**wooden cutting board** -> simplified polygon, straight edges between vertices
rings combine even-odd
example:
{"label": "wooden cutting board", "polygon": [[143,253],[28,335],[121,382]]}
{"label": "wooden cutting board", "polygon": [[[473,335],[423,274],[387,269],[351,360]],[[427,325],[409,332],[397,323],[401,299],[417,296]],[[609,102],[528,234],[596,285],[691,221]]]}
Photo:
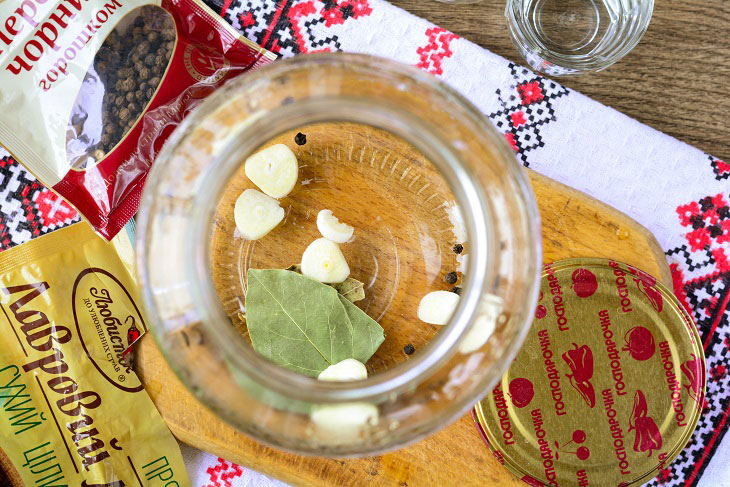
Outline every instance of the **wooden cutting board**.
{"label": "wooden cutting board", "polygon": [[[136,369],[146,389],[175,436],[183,442],[297,486],[345,486],[365,484],[376,486],[430,486],[457,485],[461,487],[493,485],[506,486],[524,486],[499,464],[483,443],[468,414],[438,433],[407,448],[377,457],[344,460],[299,456],[269,448],[240,433],[219,419],[192,396],[173,373],[164,360],[152,336],[148,334],[138,343]],[[583,194],[528,170],[542,216],[544,262],[548,262],[571,257],[608,257],[631,264],[655,276],[671,288],[671,277],[663,252],[649,231],[622,213]]]}

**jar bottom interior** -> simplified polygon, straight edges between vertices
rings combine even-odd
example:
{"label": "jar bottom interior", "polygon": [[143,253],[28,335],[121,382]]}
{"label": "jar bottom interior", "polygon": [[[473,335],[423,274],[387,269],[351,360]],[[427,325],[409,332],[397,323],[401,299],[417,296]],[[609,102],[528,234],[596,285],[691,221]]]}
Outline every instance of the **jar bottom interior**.
{"label": "jar bottom interior", "polygon": [[222,305],[234,326],[246,337],[245,302],[248,269],[283,269],[301,262],[302,254],[310,243],[321,236],[316,224],[318,211],[328,209],[343,222],[354,227],[354,238],[340,246],[350,268],[350,277],[364,283],[365,299],[355,303],[384,328],[385,340],[367,364],[368,374],[375,374],[408,359],[411,353],[424,353],[428,343],[442,328],[419,321],[417,311],[421,298],[432,290],[459,291],[469,250],[463,220],[455,197],[442,175],[420,152],[405,140],[385,131],[362,124],[333,122],[308,125],[276,136],[257,150],[279,143],[287,145],[296,155],[299,166],[298,182],[290,193],[279,201],[285,212],[285,219],[265,237],[254,241],[245,240],[236,229],[234,211],[236,199],[245,189],[257,189],[241,168],[232,175],[218,203],[211,227],[210,256],[213,282]]}

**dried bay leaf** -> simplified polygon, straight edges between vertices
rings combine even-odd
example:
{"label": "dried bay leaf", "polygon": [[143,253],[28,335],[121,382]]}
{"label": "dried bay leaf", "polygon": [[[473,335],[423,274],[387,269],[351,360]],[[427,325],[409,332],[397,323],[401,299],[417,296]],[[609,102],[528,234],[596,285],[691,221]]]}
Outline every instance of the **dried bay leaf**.
{"label": "dried bay leaf", "polygon": [[332,284],[331,285],[341,296],[351,303],[353,303],[365,299],[364,283],[353,278],[347,278],[344,282]]}
{"label": "dried bay leaf", "polygon": [[384,339],[383,328],[330,286],[318,282],[293,271],[272,269],[261,270],[249,269],[248,274],[248,287],[246,295],[247,325],[254,350],[279,365],[302,374],[315,377],[330,365],[348,358],[354,358],[364,363],[370,358]]}
{"label": "dried bay leaf", "polygon": [[[340,294],[352,303],[365,299],[364,283],[354,278],[349,277],[341,283],[327,284],[334,288]],[[291,271],[301,274],[301,265],[296,264],[285,269]]]}
{"label": "dried bay leaf", "polygon": [[[384,332],[383,328],[363,311],[344,296],[340,294],[339,298],[345,309],[349,321],[354,329],[363,331],[359,333],[359,339],[354,342],[354,358],[367,355],[368,359],[377,350],[384,340]],[[363,363],[366,361],[358,359]]]}

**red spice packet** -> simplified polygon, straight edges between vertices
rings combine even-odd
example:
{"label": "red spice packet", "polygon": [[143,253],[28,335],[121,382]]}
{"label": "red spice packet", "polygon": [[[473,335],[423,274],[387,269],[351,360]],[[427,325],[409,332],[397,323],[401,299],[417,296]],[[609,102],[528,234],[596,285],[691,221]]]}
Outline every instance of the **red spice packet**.
{"label": "red spice packet", "polygon": [[92,225],[98,233],[110,240],[136,212],[147,172],[166,139],[188,112],[226,80],[271,61],[274,56],[241,36],[199,0],[162,0],[160,4],[142,0],[63,0],[55,2],[40,0],[11,0],[0,3],[0,94],[0,142],[33,174],[72,204]]}

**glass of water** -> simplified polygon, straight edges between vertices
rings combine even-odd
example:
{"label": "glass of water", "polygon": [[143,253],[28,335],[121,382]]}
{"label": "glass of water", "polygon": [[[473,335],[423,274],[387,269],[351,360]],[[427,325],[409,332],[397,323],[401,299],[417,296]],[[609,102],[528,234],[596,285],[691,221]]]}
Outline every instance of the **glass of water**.
{"label": "glass of water", "polygon": [[653,0],[508,0],[505,13],[513,42],[532,68],[549,75],[562,76],[600,71],[615,63],[636,46],[648,27],[653,9]]}

